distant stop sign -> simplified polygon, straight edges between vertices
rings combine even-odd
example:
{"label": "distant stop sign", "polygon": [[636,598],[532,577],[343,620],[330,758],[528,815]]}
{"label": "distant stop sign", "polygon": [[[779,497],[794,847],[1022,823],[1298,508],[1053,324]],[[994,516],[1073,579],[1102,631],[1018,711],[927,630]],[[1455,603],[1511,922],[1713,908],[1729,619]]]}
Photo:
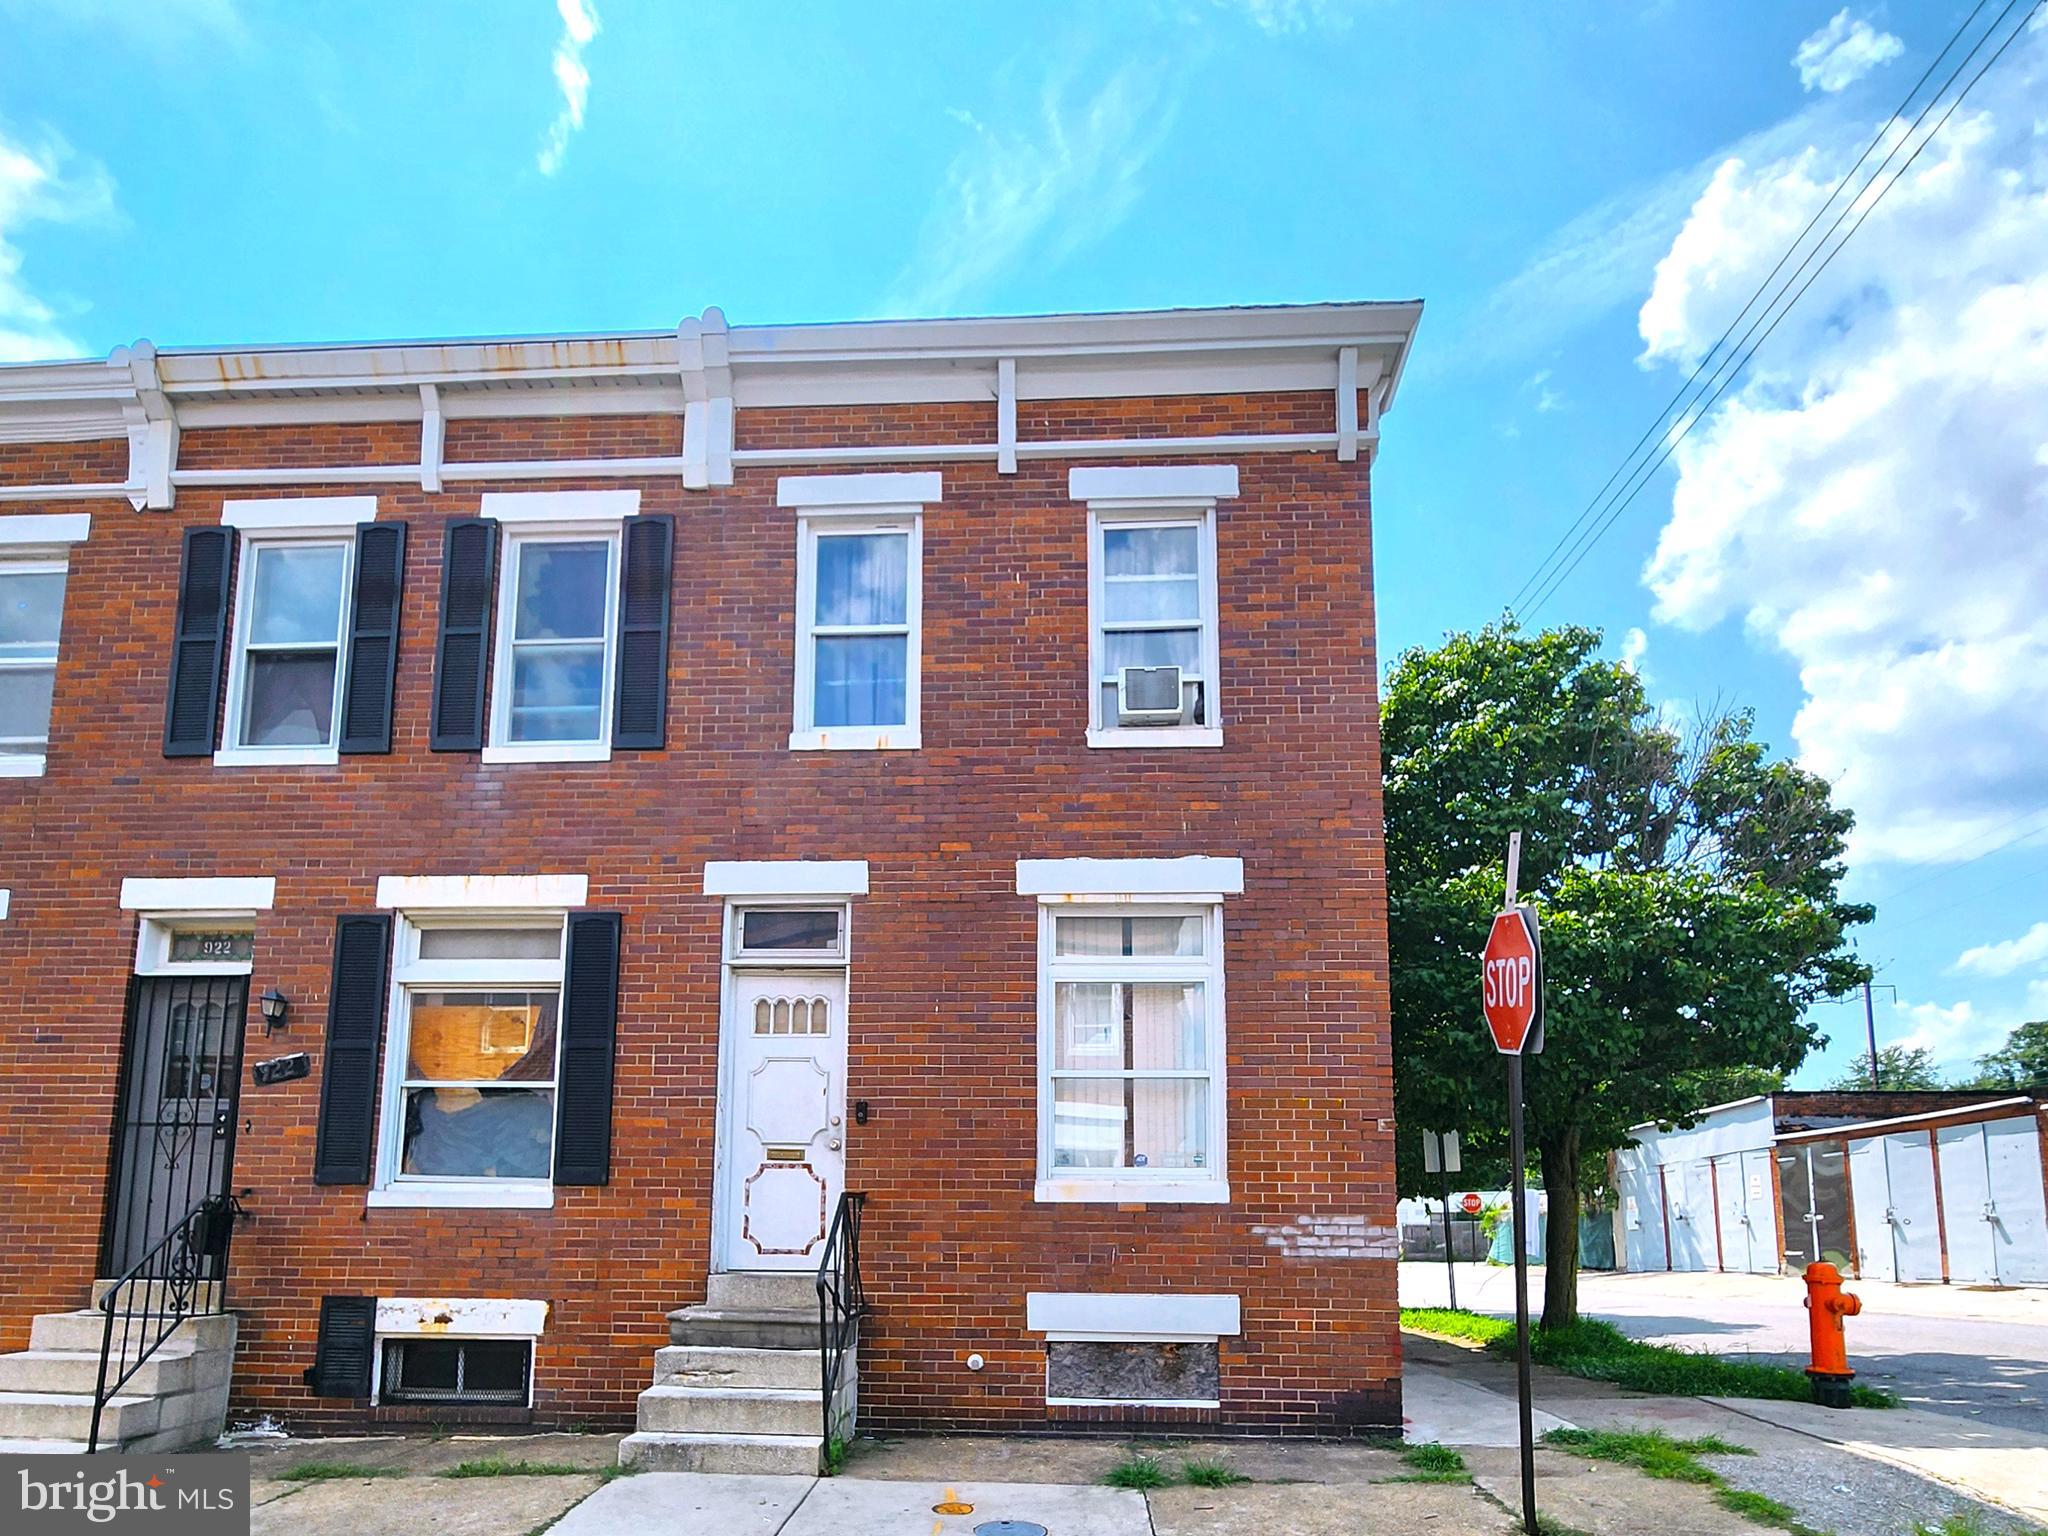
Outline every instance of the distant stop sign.
{"label": "distant stop sign", "polygon": [[[1498,1051],[1504,1054],[1519,1055],[1529,1046],[1541,1016],[1541,962],[1533,914],[1527,907],[1499,914],[1494,920],[1483,954],[1482,999],[1485,1016]],[[1540,1033],[1535,1048],[1541,1050]]]}
{"label": "distant stop sign", "polygon": [[1460,1204],[1465,1213],[1469,1215],[1476,1215],[1480,1213],[1483,1207],[1482,1198],[1476,1193],[1467,1193],[1462,1198]]}

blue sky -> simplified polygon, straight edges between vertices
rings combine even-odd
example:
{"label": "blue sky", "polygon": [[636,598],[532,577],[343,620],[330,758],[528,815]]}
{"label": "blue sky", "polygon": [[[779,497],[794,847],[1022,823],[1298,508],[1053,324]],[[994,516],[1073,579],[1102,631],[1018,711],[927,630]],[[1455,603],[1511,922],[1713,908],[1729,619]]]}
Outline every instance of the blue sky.
{"label": "blue sky", "polygon": [[[1422,296],[1430,306],[1375,477],[1383,653],[1496,616],[1967,12],[1967,4],[1690,3],[1454,7],[1313,0],[1185,0],[1033,7],[680,4],[598,0],[306,8],[253,0],[0,0],[0,358],[104,351],[144,335],[163,345],[666,326],[715,303],[735,322]],[[2019,40],[1725,400],[1536,618],[1599,624],[1668,707],[1753,706],[1768,740],[1834,775],[1861,818],[1851,890],[1880,904],[1863,949],[1883,970],[1878,1029],[1963,1067],[2019,1020],[2048,1016],[2048,538],[2048,126],[2048,29]],[[1826,1080],[1859,1048],[1860,1007],[1823,1011],[1835,1042],[1801,1077]]]}

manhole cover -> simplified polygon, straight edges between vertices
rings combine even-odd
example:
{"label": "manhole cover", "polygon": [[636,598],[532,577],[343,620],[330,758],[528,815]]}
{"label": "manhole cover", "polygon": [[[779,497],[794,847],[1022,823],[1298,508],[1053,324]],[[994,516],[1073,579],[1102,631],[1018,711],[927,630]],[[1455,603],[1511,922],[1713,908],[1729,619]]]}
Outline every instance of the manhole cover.
{"label": "manhole cover", "polygon": [[1047,1527],[1030,1522],[1013,1520],[983,1522],[975,1527],[975,1536],[1048,1536]]}

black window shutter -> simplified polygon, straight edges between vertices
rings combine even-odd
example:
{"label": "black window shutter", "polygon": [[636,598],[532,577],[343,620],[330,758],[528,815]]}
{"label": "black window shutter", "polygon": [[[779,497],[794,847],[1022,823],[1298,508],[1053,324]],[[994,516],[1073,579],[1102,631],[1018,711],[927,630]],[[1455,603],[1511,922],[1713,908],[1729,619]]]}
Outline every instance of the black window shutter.
{"label": "black window shutter", "polygon": [[609,1180],[614,1063],[622,918],[620,913],[581,911],[570,914],[561,1028],[561,1072],[554,1182],[559,1185],[606,1184]]}
{"label": "black window shutter", "polygon": [[371,1395],[371,1370],[375,1339],[376,1297],[354,1295],[328,1295],[322,1297],[314,1365],[304,1371],[304,1382],[314,1397],[365,1400]]}
{"label": "black window shutter", "polygon": [[235,541],[234,530],[216,526],[185,530],[163,744],[165,757],[211,756],[215,746],[225,649],[227,614]]}
{"label": "black window shutter", "polygon": [[618,749],[661,750],[664,746],[675,518],[659,514],[626,518],[619,604],[620,625],[615,686],[615,716],[612,743]]}
{"label": "black window shutter", "polygon": [[339,751],[343,753],[390,753],[392,745],[392,711],[407,525],[401,521],[360,524],[356,535],[355,574]]}
{"label": "black window shutter", "polygon": [[370,1181],[378,1091],[378,1059],[386,997],[387,966],[393,921],[388,914],[343,915],[338,919],[322,1075],[321,1111],[316,1140],[314,1182],[323,1185],[361,1185]]}
{"label": "black window shutter", "polygon": [[497,527],[495,520],[478,518],[452,522],[445,533],[430,738],[430,749],[437,751],[479,751],[483,745]]}

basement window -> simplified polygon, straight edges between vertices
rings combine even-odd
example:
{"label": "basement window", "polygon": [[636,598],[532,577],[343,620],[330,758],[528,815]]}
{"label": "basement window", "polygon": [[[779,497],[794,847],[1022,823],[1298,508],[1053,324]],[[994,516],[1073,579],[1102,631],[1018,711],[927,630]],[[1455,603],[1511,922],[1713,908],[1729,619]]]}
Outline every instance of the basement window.
{"label": "basement window", "polygon": [[529,1402],[533,1348],[531,1339],[388,1338],[382,1342],[380,1401],[387,1404],[507,1405],[526,1406]]}

